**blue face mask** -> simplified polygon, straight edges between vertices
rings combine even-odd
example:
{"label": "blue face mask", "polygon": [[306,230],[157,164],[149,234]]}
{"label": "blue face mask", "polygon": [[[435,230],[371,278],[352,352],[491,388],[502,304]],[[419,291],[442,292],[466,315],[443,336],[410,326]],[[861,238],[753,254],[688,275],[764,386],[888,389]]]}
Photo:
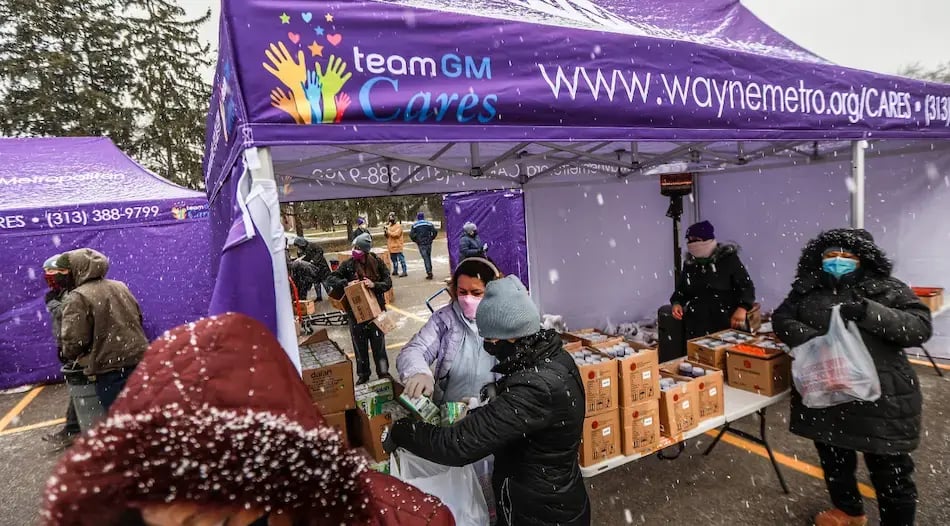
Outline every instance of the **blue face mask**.
{"label": "blue face mask", "polygon": [[847,258],[836,257],[832,258],[823,259],[823,270],[827,273],[839,279],[846,275],[854,272],[858,267],[858,262],[855,260]]}

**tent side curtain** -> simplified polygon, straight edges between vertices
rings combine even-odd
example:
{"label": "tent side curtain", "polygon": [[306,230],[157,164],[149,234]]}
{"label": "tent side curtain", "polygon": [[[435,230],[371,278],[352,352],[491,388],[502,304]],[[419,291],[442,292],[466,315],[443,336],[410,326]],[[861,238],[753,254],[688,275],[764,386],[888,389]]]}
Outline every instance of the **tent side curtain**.
{"label": "tent side curtain", "polygon": [[[237,68],[238,91],[247,108],[247,128],[241,133],[246,145],[354,144],[547,140],[555,141],[706,140],[900,138],[950,138],[950,87],[829,65],[804,52],[798,52],[745,12],[748,25],[724,23],[729,38],[700,38],[701,31],[670,31],[672,22],[653,28],[632,14],[640,4],[656,8],[657,1],[603,4],[596,16],[577,6],[591,3],[572,1],[557,4],[578,7],[573,15],[562,9],[547,13],[540,2],[488,2],[476,17],[454,0],[381,2],[312,2],[297,10],[269,0],[226,1],[223,27],[234,32],[229,42],[234,56],[222,53],[222,62]],[[724,20],[733,3],[718,1],[703,8],[698,1],[686,12],[712,14],[710,20]],[[708,24],[696,16],[694,29]]]}

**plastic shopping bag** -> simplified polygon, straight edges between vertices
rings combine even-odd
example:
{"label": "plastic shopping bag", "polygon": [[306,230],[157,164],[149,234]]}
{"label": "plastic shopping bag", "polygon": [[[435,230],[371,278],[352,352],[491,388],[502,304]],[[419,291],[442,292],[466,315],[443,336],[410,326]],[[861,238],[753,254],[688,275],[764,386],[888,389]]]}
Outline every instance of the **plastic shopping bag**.
{"label": "plastic shopping bag", "polygon": [[487,526],[489,522],[489,511],[473,466],[455,467],[445,466],[423,459],[403,449],[398,449],[391,457],[391,475],[427,493],[439,498],[451,511],[458,526]]}
{"label": "plastic shopping bag", "polygon": [[846,325],[840,314],[840,306],[833,306],[828,334],[813,339],[790,351],[793,357],[792,374],[796,389],[801,395],[805,406],[811,408],[824,408],[854,401],[875,402],[881,395],[880,381],[872,359],[855,324],[851,322]]}

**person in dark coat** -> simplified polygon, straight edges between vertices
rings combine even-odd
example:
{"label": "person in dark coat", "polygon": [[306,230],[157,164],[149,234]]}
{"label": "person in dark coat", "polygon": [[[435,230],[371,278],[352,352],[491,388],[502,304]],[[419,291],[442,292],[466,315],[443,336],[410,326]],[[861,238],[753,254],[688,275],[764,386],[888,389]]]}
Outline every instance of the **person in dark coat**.
{"label": "person in dark coat", "polygon": [[427,275],[426,280],[433,280],[433,269],[431,257],[432,251],[432,245],[438,234],[437,230],[431,222],[425,219],[425,214],[421,212],[417,214],[417,220],[413,225],[410,231],[410,238],[417,246],[423,259],[424,265]]}
{"label": "person in dark coat", "polygon": [[750,275],[740,259],[737,246],[728,244],[720,244],[716,241],[714,227],[707,220],[690,226],[686,233],[689,252],[674,293],[671,298],[674,319],[684,320],[687,339],[696,338],[731,328],[746,329],[747,317],[755,302],[755,288]]}
{"label": "person in dark coat", "polygon": [[384,335],[372,321],[358,323],[345,296],[345,287],[362,281],[374,294],[382,311],[386,311],[385,293],[392,288],[392,282],[388,267],[378,256],[371,251],[372,245],[371,237],[367,234],[354,239],[352,257],[340,265],[338,269],[327,277],[326,283],[332,296],[343,301],[348,320],[357,363],[357,384],[366,383],[370,377],[369,349],[371,346],[378,378],[390,378],[388,360]]}
{"label": "person in dark coat", "polygon": [[904,352],[904,348],[920,346],[932,336],[931,314],[909,287],[891,275],[893,266],[866,230],[839,229],[826,232],[809,242],[803,250],[791,292],[773,316],[774,330],[783,343],[795,348],[828,331],[832,306],[841,305],[841,315],[844,320],[856,323],[879,374],[882,394],[876,402],[852,402],[821,409],[806,408],[799,393],[792,391],[790,428],[793,433],[815,441],[834,509],[819,514],[814,522],[818,526],[867,524],[855,476],[858,452],[862,452],[875,488],[883,526],[909,526],[914,524],[917,494],[913,476],[914,465],[910,455],[918,446],[921,427],[922,398],[918,379]]}
{"label": "person in dark coat", "polygon": [[[66,288],[69,284],[69,269],[60,268],[57,260],[61,255],[57,254],[46,260],[43,265],[44,276],[49,288],[45,298],[46,307],[50,317],[53,336],[57,349],[57,354],[63,364],[67,363],[66,359],[62,357],[61,334],[63,302],[67,293]],[[78,419],[71,396],[68,401],[65,424],[60,430],[44,436],[43,440],[49,442],[58,449],[67,447],[81,431]]]}
{"label": "person in dark coat", "polygon": [[297,261],[308,264],[302,265],[292,262],[290,266],[291,276],[297,286],[301,299],[307,299],[311,286],[316,290],[316,301],[322,301],[322,284],[331,271],[325,258],[323,247],[302,237],[296,237],[294,243],[299,249],[301,254]]}
{"label": "person in dark coat", "polygon": [[582,381],[573,360],[564,349],[557,332],[541,329],[539,313],[518,278],[510,276],[489,282],[475,317],[479,332],[485,339],[484,350],[500,360],[494,371],[502,375],[496,386],[497,395],[484,406],[474,409],[451,427],[439,427],[406,419],[396,422],[385,445],[390,452],[400,446],[419,456],[444,465],[463,466],[494,454],[492,485],[498,507],[498,526],[586,526],[590,524],[590,504],[579,467],[577,453],[581,438],[586,406]]}
{"label": "person in dark coat", "polygon": [[371,236],[371,234],[366,224],[366,220],[359,216],[356,220],[357,227],[353,230],[352,240],[354,240],[360,236],[364,234]]}
{"label": "person in dark coat", "polygon": [[460,261],[472,257],[485,257],[487,250],[487,244],[484,244],[478,235],[477,226],[471,222],[467,222],[463,227],[463,232],[459,242]]}
{"label": "person in dark coat", "polygon": [[42,523],[46,526],[161,526],[201,525],[300,526],[340,525],[357,526],[453,526],[451,512],[440,501],[395,478],[368,469],[368,462],[358,451],[348,450],[340,433],[325,421],[291,361],[276,339],[261,322],[241,314],[228,313],[176,327],[151,344],[147,353],[108,415],[62,457],[46,486]]}

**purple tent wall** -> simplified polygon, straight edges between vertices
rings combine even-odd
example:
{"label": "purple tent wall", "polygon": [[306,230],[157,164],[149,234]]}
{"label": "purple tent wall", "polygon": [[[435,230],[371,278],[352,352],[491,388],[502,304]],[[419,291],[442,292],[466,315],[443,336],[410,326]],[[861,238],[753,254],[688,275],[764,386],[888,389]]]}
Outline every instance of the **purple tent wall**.
{"label": "purple tent wall", "polygon": [[94,248],[109,256],[111,264],[108,277],[126,282],[142,307],[147,336],[151,339],[179,324],[197,319],[205,314],[210,296],[211,285],[206,248],[209,221],[203,219],[159,225],[76,231],[60,231],[54,234],[0,237],[0,250],[4,263],[0,268],[0,280],[7,285],[0,300],[0,311],[5,315],[0,324],[0,388],[53,380],[59,377],[59,364],[44,302],[47,286],[43,278],[42,263],[51,255],[82,247]]}
{"label": "purple tent wall", "polygon": [[478,226],[480,239],[489,245],[488,255],[498,266],[503,273],[517,275],[527,287],[529,280],[527,246],[526,235],[524,197],[520,191],[500,191],[498,192],[478,192],[446,195],[443,203],[446,220],[445,231],[447,236],[450,264],[453,270],[459,262],[459,242],[464,224],[470,220]]}
{"label": "purple tent wall", "polygon": [[669,201],[660,195],[656,178],[642,178],[596,185],[572,185],[526,188],[526,197],[530,248],[529,259],[534,279],[533,293],[539,298],[544,313],[563,315],[570,328],[604,327],[609,313],[614,324],[656,315],[657,306],[667,303],[673,288],[672,265],[672,221],[665,216]]}

